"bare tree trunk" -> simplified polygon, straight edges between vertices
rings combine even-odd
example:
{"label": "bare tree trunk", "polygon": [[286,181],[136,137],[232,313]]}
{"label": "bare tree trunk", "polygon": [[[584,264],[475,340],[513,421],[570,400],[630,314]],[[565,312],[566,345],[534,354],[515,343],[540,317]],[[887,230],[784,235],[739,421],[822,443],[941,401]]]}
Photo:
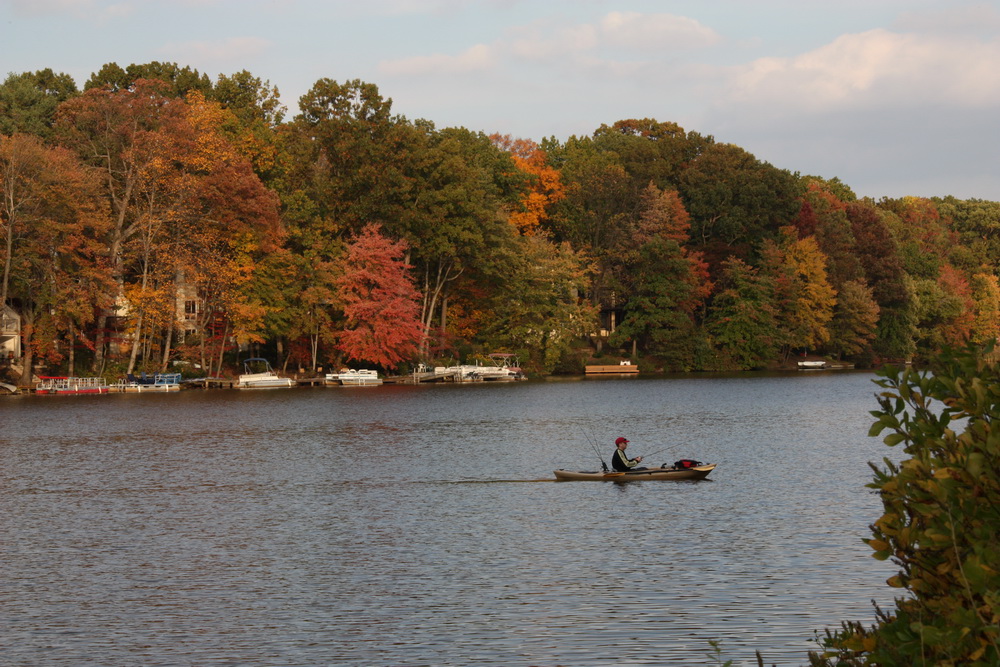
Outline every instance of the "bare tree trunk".
{"label": "bare tree trunk", "polygon": [[132,338],[132,345],[129,362],[127,369],[127,373],[129,374],[133,373],[142,339],[142,331],[144,320],[144,313],[140,312],[137,320],[135,332]]}
{"label": "bare tree trunk", "polygon": [[106,343],[106,330],[109,317],[106,310],[102,308],[100,314],[97,319],[97,329],[95,337],[94,356],[92,364],[92,371],[96,372],[98,368],[103,368],[104,356],[104,350]]}
{"label": "bare tree trunk", "polygon": [[167,371],[171,351],[173,334],[174,329],[173,325],[168,325],[164,333],[164,340],[162,360],[160,366],[160,372],[162,373]]}
{"label": "bare tree trunk", "polygon": [[225,342],[228,336],[229,327],[229,323],[227,319],[219,345],[218,365],[217,376],[221,376],[222,372],[223,358],[225,350]]}
{"label": "bare tree trunk", "polygon": [[318,331],[313,331],[310,336],[311,348],[311,355],[312,369],[314,372],[318,365],[318,347],[320,335]]}
{"label": "bare tree trunk", "polygon": [[13,240],[14,236],[13,229],[13,219],[9,219],[6,226],[7,228],[5,248],[4,263],[2,280],[0,280],[0,309],[6,304],[8,290],[10,270],[12,262],[13,252]]}
{"label": "bare tree trunk", "polygon": [[71,323],[70,323],[67,337],[69,346],[68,355],[68,375],[73,376],[75,373],[75,341],[76,337],[75,326]]}
{"label": "bare tree trunk", "polygon": [[[464,269],[458,269],[453,272],[451,266],[444,260],[439,260],[437,267],[436,275],[431,279],[430,269],[425,270],[423,295],[422,316],[423,331],[419,349],[419,353],[422,358],[426,358],[428,353],[428,344],[432,322],[437,310],[438,300],[443,297],[446,286],[461,275]],[[445,316],[443,310],[441,314],[442,320]]]}
{"label": "bare tree trunk", "polygon": [[28,387],[32,385],[33,377],[33,349],[31,344],[34,329],[33,320],[29,322],[22,320],[22,356],[21,360],[22,368],[22,373],[17,386],[24,387]]}

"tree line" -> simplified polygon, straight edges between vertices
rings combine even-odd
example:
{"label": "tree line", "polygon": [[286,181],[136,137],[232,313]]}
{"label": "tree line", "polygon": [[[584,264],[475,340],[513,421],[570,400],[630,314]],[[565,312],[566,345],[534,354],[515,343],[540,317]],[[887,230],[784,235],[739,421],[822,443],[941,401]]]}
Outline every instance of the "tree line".
{"label": "tree line", "polygon": [[156,62],[125,67],[107,63],[79,89],[71,77],[48,70],[9,75],[0,87],[0,237],[3,261],[0,300],[21,316],[23,381],[36,364],[70,373],[83,366],[99,373],[162,369],[179,360],[221,374],[241,349],[267,354],[280,364],[311,368],[366,363],[389,371],[492,351],[514,351],[532,373],[579,372],[585,357],[619,353],[664,371],[739,370],[765,367],[807,352],[860,363],[930,357],[944,346],[991,341],[1000,333],[1000,203],[952,198],[859,199],[841,180],[796,174],[761,161],[740,147],[655,119],[625,119],[597,128],[592,135],[534,141],[404,118],[371,82],[321,79],[298,101],[299,113],[288,119],[275,87],[245,71],[212,79],[188,67]]}

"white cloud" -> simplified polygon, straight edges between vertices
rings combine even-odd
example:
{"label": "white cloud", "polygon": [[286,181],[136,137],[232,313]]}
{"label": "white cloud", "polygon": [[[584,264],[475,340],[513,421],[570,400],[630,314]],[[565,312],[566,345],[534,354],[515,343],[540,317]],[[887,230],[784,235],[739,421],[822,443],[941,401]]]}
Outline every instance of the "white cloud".
{"label": "white cloud", "polygon": [[197,41],[178,43],[167,43],[159,51],[171,59],[180,62],[198,62],[206,60],[214,63],[219,62],[244,62],[265,52],[272,47],[272,43],[267,39],[255,37],[232,37],[218,42]]}
{"label": "white cloud", "polygon": [[718,43],[722,39],[715,31],[690,18],[666,14],[642,14],[634,12],[612,12],[603,18],[599,25],[602,41],[614,46],[648,51],[679,50],[707,47]]}
{"label": "white cloud", "polygon": [[994,65],[1000,61],[1000,42],[987,42],[949,37],[931,37],[912,33],[902,34],[877,29],[863,33],[845,35],[818,49],[792,58],[761,58],[743,67],[735,68],[730,83],[730,100],[751,105],[766,105],[776,110],[813,111],[841,108],[881,108],[915,103],[973,107],[1000,104],[1000,71]]}
{"label": "white cloud", "polygon": [[412,76],[480,72],[513,67],[514,60],[548,71],[556,70],[562,74],[575,73],[590,76],[602,73],[612,76],[625,76],[634,74],[649,66],[649,58],[656,53],[672,52],[708,46],[721,40],[716,33],[691,19],[665,14],[648,14],[612,12],[595,22],[567,24],[559,17],[550,17],[509,29],[505,35],[488,44],[478,44],[458,54],[434,54],[384,61],[378,67],[383,74]]}
{"label": "white cloud", "polygon": [[436,54],[428,56],[418,56],[380,62],[378,69],[385,74],[406,76],[469,73],[491,69],[495,63],[491,47],[480,44],[472,47],[457,56],[452,56],[444,54]]}
{"label": "white cloud", "polygon": [[781,168],[845,180],[859,195],[880,196],[924,195],[994,196],[1000,141],[989,129],[1000,108],[1000,41],[954,31],[903,32],[878,29],[841,36],[817,48],[789,58],[761,58],[742,66],[715,71],[710,78],[717,102],[696,126],[724,141],[733,141]]}
{"label": "white cloud", "polygon": [[1000,29],[1000,12],[996,7],[989,4],[977,4],[968,6],[954,5],[943,10],[930,12],[905,12],[898,17],[894,26],[901,31],[938,34],[948,33],[957,34],[985,35],[994,34]]}

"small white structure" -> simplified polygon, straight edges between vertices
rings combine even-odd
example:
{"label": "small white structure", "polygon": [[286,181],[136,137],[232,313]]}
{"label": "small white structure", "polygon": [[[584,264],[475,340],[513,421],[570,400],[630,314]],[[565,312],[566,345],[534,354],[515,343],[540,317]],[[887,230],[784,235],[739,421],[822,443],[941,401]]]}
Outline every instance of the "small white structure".
{"label": "small white structure", "polygon": [[20,336],[21,330],[21,320],[19,314],[8,306],[4,305],[0,309],[0,358],[7,360],[20,359],[21,355],[21,341]]}

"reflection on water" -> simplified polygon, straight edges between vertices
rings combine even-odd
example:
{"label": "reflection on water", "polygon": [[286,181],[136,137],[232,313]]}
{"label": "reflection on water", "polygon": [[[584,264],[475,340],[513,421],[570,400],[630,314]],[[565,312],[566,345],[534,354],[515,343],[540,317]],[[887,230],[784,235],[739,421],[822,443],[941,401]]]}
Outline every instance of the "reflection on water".
{"label": "reflection on water", "polygon": [[[473,386],[325,388],[253,392],[217,391],[87,397],[16,397],[0,401],[0,555],[4,565],[0,604],[5,660],[18,665],[290,665],[515,665],[711,664],[709,640],[721,640],[724,658],[750,665],[756,648],[770,664],[804,664],[815,633],[846,619],[872,620],[870,599],[891,604],[890,564],[874,561],[862,541],[881,506],[863,485],[872,477],[866,463],[891,452],[867,437],[874,388],[866,374],[807,373],[782,376],[564,381]],[[720,464],[707,482],[551,483],[554,468],[594,469],[600,465],[592,438],[607,459],[617,435],[629,437],[631,454],[658,451],[655,464],[688,457]]]}

